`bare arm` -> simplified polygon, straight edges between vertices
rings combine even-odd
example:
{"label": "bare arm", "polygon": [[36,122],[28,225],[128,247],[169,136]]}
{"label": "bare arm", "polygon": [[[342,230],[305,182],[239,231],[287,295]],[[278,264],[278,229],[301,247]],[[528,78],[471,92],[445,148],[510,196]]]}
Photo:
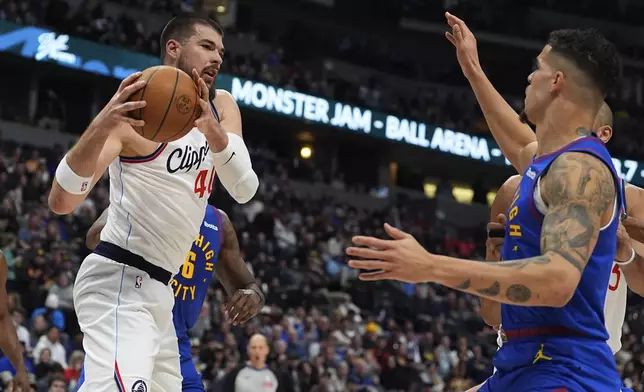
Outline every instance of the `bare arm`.
{"label": "bare arm", "polygon": [[[76,174],[82,177],[94,177],[90,189],[98,182],[109,165],[121,152],[123,145],[118,131],[110,133],[101,131],[94,129],[88,129],[81,137],[79,141],[69,152],[67,156],[67,163]],[[89,193],[89,191],[83,195],[75,195],[68,192],[63,189],[54,178],[48,200],[49,208],[57,214],[62,215],[71,213],[76,207],[82,203]]]}
{"label": "bare arm", "polygon": [[[240,248],[235,230],[228,216],[221,210],[223,223],[224,237],[222,247],[219,254],[217,263],[215,267],[215,273],[218,279],[224,287],[228,296],[232,296],[237,290],[242,289],[251,288],[256,285],[254,276],[252,275],[242,257]],[[257,286],[258,292],[261,296],[261,291]]]}
{"label": "bare arm", "polygon": [[227,132],[233,133],[242,136],[242,117],[237,103],[233,96],[227,90],[218,89],[213,102],[218,111],[222,125]]}
{"label": "bare arm", "polygon": [[145,102],[141,101],[127,102],[130,96],[145,85],[145,81],[135,81],[142,73],[135,73],[123,80],[116,93],[108,103],[92,122],[76,144],[67,154],[65,160],[72,172],[79,177],[91,179],[91,183],[85,193],[77,195],[68,192],[54,179],[48,200],[49,207],[54,212],[62,215],[71,213],[85,198],[91,189],[101,177],[108,166],[120,153],[123,148],[123,136],[128,132],[134,132],[129,124],[138,125],[143,125],[143,121],[126,117],[129,111],[145,106]]}
{"label": "bare arm", "polygon": [[[516,190],[520,182],[521,177],[517,175],[509,178],[499,189],[491,206],[490,213],[490,222],[497,222],[497,218],[499,214],[504,214],[510,206]],[[494,327],[498,327],[501,323],[501,303],[491,300],[485,298],[481,298],[481,316],[487,324]],[[497,262],[500,260],[497,247],[502,246],[503,239],[489,239],[486,243],[486,261]]]}
{"label": "bare arm", "polygon": [[101,214],[98,218],[92,225],[88,231],[86,238],[86,244],[87,248],[92,250],[96,248],[96,247],[100,241],[100,235],[102,230],[105,226],[107,222],[109,206]]}
{"label": "bare arm", "polygon": [[476,39],[474,35],[462,20],[453,15],[446,13],[447,22],[452,29],[452,33],[445,33],[448,40],[456,47],[458,60],[464,74],[470,84],[480,106],[489,127],[504,156],[509,160],[518,172],[522,174],[536,151],[536,136],[530,127],[521,121],[520,117],[495,88],[485,74],[480,64],[479,59]]}
{"label": "bare arm", "polygon": [[[642,242],[643,238],[639,237],[640,233],[644,235],[644,226],[640,226],[644,221],[644,189],[628,184],[625,191],[628,218],[623,222],[627,232],[631,238],[630,244],[636,253],[635,259],[629,264],[619,266],[623,273],[629,288],[640,296],[644,296],[644,256],[644,245]],[[626,261],[626,258],[620,261]]]}
{"label": "bare arm", "polygon": [[0,339],[0,348],[4,354],[8,357],[11,363],[18,373],[26,373],[26,369],[23,356],[23,350],[21,344],[18,340],[17,331],[12,319],[9,314],[7,304],[6,280],[7,276],[7,265],[3,254],[0,251]]}
{"label": "bare arm", "polygon": [[436,270],[428,272],[437,282],[456,289],[504,303],[531,306],[545,306],[560,307],[565,305],[572,297],[597,241],[603,217],[607,216],[613,205],[615,194],[614,181],[608,168],[596,158],[584,153],[566,153],[558,157],[542,180],[542,194],[549,207],[542,224],[541,241],[541,256],[499,263],[481,263],[435,255],[440,261],[432,264]]}

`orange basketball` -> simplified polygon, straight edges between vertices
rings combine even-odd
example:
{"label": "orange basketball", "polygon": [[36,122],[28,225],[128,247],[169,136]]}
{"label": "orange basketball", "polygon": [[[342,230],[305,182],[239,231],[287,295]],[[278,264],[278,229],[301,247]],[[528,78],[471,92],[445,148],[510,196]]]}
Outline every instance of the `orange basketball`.
{"label": "orange basketball", "polygon": [[133,127],[137,132],[147,139],[158,142],[168,142],[179,139],[187,134],[194,126],[194,122],[200,114],[200,108],[198,104],[198,90],[192,78],[185,72],[177,68],[169,66],[156,66],[145,69],[138,80],[146,80],[147,84],[143,88],[132,95],[128,100],[133,101],[145,100],[147,105],[143,108],[130,112],[131,117],[144,120],[146,124],[142,127]]}

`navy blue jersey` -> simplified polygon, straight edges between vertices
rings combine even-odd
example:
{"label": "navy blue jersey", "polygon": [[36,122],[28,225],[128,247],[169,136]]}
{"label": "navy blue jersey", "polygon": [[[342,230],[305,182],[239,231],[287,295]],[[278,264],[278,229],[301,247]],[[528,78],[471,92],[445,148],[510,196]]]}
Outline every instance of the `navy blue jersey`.
{"label": "navy blue jersey", "polygon": [[173,310],[173,320],[178,339],[187,338],[187,331],[196,323],[202,308],[205,297],[214,275],[214,269],[223,240],[223,224],[221,212],[209,204],[206,209],[204,220],[201,226],[200,233],[194,242],[179,273],[170,282],[175,298],[175,304]]}
{"label": "navy blue jersey", "polygon": [[611,170],[617,194],[613,218],[608,225],[601,229],[597,243],[592,253],[573,296],[569,303],[560,308],[546,307],[529,307],[502,304],[502,324],[505,331],[555,327],[561,327],[577,331],[587,338],[605,341],[609,338],[604,321],[604,303],[616,249],[616,234],[619,223],[619,215],[623,207],[623,187],[613,165],[612,160],[602,141],[593,135],[575,140],[555,152],[535,158],[525,172],[507,214],[508,219],[505,240],[501,253],[503,261],[541,256],[540,239],[544,215],[535,201],[535,188],[539,180],[553,162],[562,154],[568,152],[579,152],[589,154],[601,160]]}

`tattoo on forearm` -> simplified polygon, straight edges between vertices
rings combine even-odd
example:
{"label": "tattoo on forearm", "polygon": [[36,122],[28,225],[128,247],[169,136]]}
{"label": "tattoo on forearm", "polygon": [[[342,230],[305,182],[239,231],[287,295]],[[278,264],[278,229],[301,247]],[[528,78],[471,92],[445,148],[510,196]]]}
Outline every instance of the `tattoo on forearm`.
{"label": "tattoo on forearm", "polygon": [[507,298],[512,301],[518,303],[524,303],[531,299],[532,293],[530,289],[526,286],[521,284],[514,284],[509,286],[506,292]]}
{"label": "tattoo on forearm", "polygon": [[506,261],[500,262],[496,265],[503,267],[509,268],[522,269],[529,265],[542,265],[547,264],[551,262],[550,258],[547,256],[538,256],[533,258],[513,261]]}
{"label": "tattoo on forearm", "polygon": [[454,287],[457,289],[460,290],[465,290],[469,288],[471,284],[471,282],[469,278],[462,283]]}
{"label": "tattoo on forearm", "polygon": [[478,292],[483,295],[490,296],[497,296],[500,292],[500,283],[499,281],[495,281],[494,283],[487,288],[481,289],[477,289],[477,293]]}

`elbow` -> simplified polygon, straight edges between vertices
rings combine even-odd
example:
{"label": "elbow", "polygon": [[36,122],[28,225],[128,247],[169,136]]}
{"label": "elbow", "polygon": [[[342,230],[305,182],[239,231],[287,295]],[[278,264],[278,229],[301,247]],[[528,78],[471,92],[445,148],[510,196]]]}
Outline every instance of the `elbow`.
{"label": "elbow", "polygon": [[548,274],[550,278],[547,284],[544,286],[546,290],[544,294],[544,306],[559,308],[566,306],[572,299],[580,281],[580,277],[577,273],[565,270],[567,271],[558,271],[555,273],[552,272]]}
{"label": "elbow", "polygon": [[66,215],[72,212],[73,208],[70,209],[66,204],[63,199],[52,190],[49,195],[48,200],[48,205],[51,211],[58,215]]}
{"label": "elbow", "polygon": [[90,229],[87,234],[85,243],[87,248],[91,250],[94,250],[100,241],[100,232],[98,232],[92,229]]}
{"label": "elbow", "polygon": [[234,192],[231,194],[237,203],[241,204],[245,204],[252,200],[256,193],[259,187],[259,179],[256,173],[252,169],[244,175],[237,183],[234,187]]}
{"label": "elbow", "polygon": [[71,203],[65,196],[64,191],[54,182],[48,196],[48,206],[52,212],[58,215],[66,215],[72,213],[76,207],[75,203]]}

